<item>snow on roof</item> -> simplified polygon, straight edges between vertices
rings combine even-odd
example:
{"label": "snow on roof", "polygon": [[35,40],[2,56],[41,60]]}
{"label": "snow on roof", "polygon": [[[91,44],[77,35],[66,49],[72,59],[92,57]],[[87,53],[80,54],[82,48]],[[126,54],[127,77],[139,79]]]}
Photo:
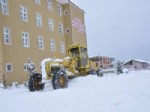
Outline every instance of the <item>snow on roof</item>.
{"label": "snow on roof", "polygon": [[61,4],[64,4],[62,5],[69,3],[69,0],[55,0]]}
{"label": "snow on roof", "polygon": [[150,62],[144,60],[138,59],[129,59],[128,61],[124,61],[123,65],[124,64],[125,64],[131,61],[137,61],[142,63],[146,63],[150,64]]}

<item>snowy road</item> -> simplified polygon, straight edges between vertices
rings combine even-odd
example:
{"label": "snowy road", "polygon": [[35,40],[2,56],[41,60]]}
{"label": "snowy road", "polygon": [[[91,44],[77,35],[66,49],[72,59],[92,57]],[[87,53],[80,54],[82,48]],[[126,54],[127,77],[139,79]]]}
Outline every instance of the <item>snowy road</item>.
{"label": "snowy road", "polygon": [[54,90],[48,87],[43,91],[37,92],[29,92],[27,88],[23,87],[17,88],[4,89],[0,88],[0,112],[150,112],[150,71],[137,71],[135,72],[131,72],[128,74],[123,74],[118,76],[116,75],[110,74],[105,76],[101,78],[94,76],[91,75],[86,77],[82,77],[74,79],[69,83],[69,87],[66,89],[58,90]]}

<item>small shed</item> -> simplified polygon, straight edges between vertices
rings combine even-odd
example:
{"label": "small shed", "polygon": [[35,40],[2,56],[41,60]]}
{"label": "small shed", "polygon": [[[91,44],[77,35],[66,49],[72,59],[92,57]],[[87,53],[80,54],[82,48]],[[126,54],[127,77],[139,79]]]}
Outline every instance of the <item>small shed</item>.
{"label": "small shed", "polygon": [[137,59],[131,59],[123,63],[123,67],[126,68],[130,69],[139,70],[146,69],[150,67],[150,63],[146,61]]}

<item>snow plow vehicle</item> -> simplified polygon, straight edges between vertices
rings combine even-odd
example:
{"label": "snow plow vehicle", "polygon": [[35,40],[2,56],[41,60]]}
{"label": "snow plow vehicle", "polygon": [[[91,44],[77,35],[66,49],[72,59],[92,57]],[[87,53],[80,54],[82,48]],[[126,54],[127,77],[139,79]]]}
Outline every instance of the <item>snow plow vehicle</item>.
{"label": "snow plow vehicle", "polygon": [[34,71],[34,66],[32,67],[28,66],[29,69],[28,70],[30,74],[30,77],[28,83],[28,87],[29,91],[37,91],[42,90],[44,89],[44,85],[46,82],[46,80],[51,80],[52,84],[52,86],[54,89],[67,88],[68,86],[69,79],[70,79],[81,76],[85,76],[89,74],[96,74],[99,76],[100,76],[100,72],[99,65],[89,60],[87,53],[87,49],[86,47],[79,44],[75,44],[77,45],[70,45],[68,48],[68,57],[61,59],[52,58],[44,59],[41,63],[42,70],[42,74],[38,73]]}

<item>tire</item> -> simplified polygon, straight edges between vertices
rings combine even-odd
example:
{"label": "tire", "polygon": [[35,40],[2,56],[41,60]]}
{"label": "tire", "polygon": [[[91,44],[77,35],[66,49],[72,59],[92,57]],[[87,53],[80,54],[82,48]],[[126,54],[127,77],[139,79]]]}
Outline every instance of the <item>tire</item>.
{"label": "tire", "polygon": [[42,79],[42,75],[37,73],[33,74],[32,77],[31,75],[29,80],[28,83],[28,87],[29,91],[33,92],[34,91],[38,91],[43,90],[44,86],[44,85],[45,84],[41,83]]}
{"label": "tire", "polygon": [[95,70],[91,70],[90,73],[92,75],[96,75],[97,74]]}
{"label": "tire", "polygon": [[66,75],[65,71],[61,70],[54,72],[52,79],[52,83],[53,89],[58,89],[67,88],[68,86],[68,77]]}
{"label": "tire", "polygon": [[103,77],[103,74],[101,70],[97,70],[96,73],[98,77]]}

